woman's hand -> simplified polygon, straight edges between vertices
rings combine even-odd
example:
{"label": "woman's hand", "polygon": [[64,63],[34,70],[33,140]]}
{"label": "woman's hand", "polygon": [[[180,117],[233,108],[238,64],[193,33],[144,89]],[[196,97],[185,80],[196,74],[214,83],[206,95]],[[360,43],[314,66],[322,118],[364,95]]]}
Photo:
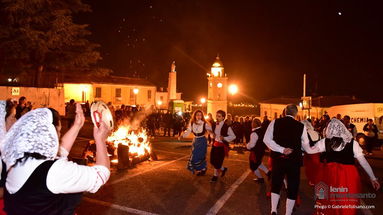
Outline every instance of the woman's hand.
{"label": "woman's hand", "polygon": [[82,107],[80,103],[76,103],[76,114],[74,123],[74,127],[75,126],[79,128],[82,128],[83,124],[84,126],[85,118]]}
{"label": "woman's hand", "polygon": [[379,179],[374,179],[376,180],[371,180],[372,185],[373,187],[376,191],[380,189],[380,184],[378,180]]}
{"label": "woman's hand", "polygon": [[94,126],[94,130],[93,132],[94,138],[97,144],[97,142],[100,142],[105,143],[106,140],[109,135],[110,132],[104,121],[100,122],[100,127]]}

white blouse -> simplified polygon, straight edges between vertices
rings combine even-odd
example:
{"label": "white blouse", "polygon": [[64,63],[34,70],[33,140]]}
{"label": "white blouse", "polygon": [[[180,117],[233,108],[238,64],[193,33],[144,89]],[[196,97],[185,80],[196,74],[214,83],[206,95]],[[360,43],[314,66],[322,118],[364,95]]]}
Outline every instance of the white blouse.
{"label": "white blouse", "polygon": [[[62,156],[68,154],[64,148],[60,147],[61,156],[51,167],[48,172],[46,183],[49,190],[54,194],[67,193],[89,192],[93,193],[97,192],[99,188],[107,182],[110,176],[110,170],[104,166],[99,165],[89,166],[79,165],[66,159],[68,158]],[[6,181],[6,186],[9,193],[13,194],[20,190],[36,168],[46,160],[42,160],[33,158],[29,158],[24,164],[19,163],[9,170]]]}
{"label": "white blouse", "polygon": [[[185,138],[189,136],[192,131],[197,134],[203,132],[203,127],[204,123],[201,119],[200,121],[197,121],[197,123],[193,123],[193,125],[192,126],[189,122],[189,125],[185,131],[183,135],[183,138]],[[205,123],[205,127],[206,131],[208,131],[212,132],[212,128],[210,124],[209,123]]]}

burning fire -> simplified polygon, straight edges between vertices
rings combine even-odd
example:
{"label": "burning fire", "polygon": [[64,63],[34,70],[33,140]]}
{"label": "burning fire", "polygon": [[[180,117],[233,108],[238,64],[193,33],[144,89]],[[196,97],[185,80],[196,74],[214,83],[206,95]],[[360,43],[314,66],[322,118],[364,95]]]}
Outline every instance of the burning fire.
{"label": "burning fire", "polygon": [[107,138],[107,141],[114,144],[114,147],[117,148],[119,144],[123,144],[124,145],[129,146],[129,156],[132,157],[139,157],[151,153],[151,148],[149,140],[148,142],[148,137],[145,130],[143,129],[139,131],[136,131],[132,130],[130,126],[126,126],[122,125],[116,131],[112,133],[112,135]]}

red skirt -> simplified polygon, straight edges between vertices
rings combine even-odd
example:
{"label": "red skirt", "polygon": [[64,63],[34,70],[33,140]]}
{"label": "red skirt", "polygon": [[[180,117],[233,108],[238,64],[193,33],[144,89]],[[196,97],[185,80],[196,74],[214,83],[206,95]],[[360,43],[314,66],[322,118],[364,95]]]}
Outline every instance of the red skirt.
{"label": "red skirt", "polygon": [[[361,189],[360,178],[358,171],[355,165],[346,165],[338,163],[332,162],[324,165],[322,181],[328,185],[328,199],[322,200],[318,200],[318,204],[328,206],[324,209],[317,208],[317,214],[342,215],[353,215],[357,213],[357,209],[353,208],[353,206],[361,205],[358,198],[350,198],[342,196],[335,196],[330,194],[343,194],[347,193],[354,194],[360,193]],[[337,191],[332,191],[329,187],[338,188],[342,188]],[[347,191],[341,189],[343,188],[347,188]]]}
{"label": "red skirt", "polygon": [[304,164],[306,176],[309,182],[313,183],[311,184],[316,184],[319,182],[318,177],[318,176],[322,175],[321,172],[323,168],[323,163],[320,162],[320,154],[318,153],[316,154],[305,154],[304,157]]}

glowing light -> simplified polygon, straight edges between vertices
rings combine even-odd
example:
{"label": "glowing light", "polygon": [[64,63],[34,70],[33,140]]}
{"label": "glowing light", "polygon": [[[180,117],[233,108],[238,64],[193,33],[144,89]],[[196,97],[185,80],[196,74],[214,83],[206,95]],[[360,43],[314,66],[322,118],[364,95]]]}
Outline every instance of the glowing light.
{"label": "glowing light", "polygon": [[12,79],[10,78],[8,78],[8,82],[12,82]]}
{"label": "glowing light", "polygon": [[300,108],[304,107],[303,106],[302,102],[299,103]]}
{"label": "glowing light", "polygon": [[80,87],[81,91],[85,92],[89,92],[89,90],[90,86],[88,85],[82,85],[81,83]]}
{"label": "glowing light", "polygon": [[212,66],[211,71],[212,75],[215,77],[221,77],[222,75],[222,69],[221,68],[213,67]]}
{"label": "glowing light", "polygon": [[237,85],[235,84],[231,84],[229,87],[229,93],[233,95],[239,92],[237,91],[239,90]]}
{"label": "glowing light", "polygon": [[182,116],[183,112],[182,111],[180,111],[176,113],[178,114],[176,115]]}
{"label": "glowing light", "polygon": [[218,88],[222,88],[223,86],[223,84],[222,83],[218,83],[217,86]]}
{"label": "glowing light", "polygon": [[342,14],[342,12],[338,12],[338,15],[341,16]]}
{"label": "glowing light", "polygon": [[138,88],[134,88],[133,91],[133,93],[137,95],[139,93],[139,89]]}
{"label": "glowing light", "polygon": [[157,105],[160,106],[164,103],[160,100],[158,102],[157,100]]}
{"label": "glowing light", "polygon": [[200,100],[200,101],[202,104],[206,103],[206,98],[202,97]]}

